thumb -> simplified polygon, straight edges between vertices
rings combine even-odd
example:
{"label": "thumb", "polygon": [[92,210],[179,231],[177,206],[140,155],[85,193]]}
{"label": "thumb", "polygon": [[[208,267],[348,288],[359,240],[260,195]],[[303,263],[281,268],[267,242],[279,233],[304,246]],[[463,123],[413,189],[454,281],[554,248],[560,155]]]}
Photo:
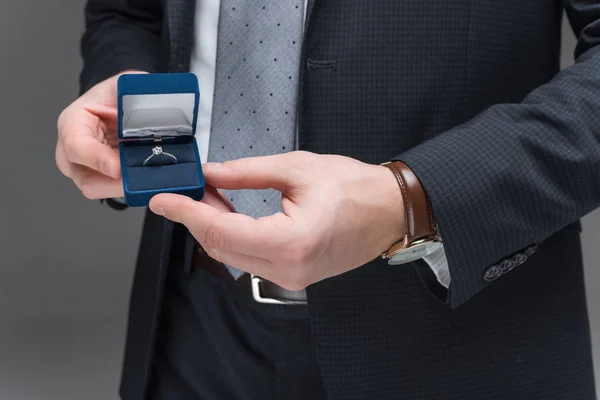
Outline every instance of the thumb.
{"label": "thumb", "polygon": [[194,231],[197,226],[204,221],[206,221],[223,212],[202,202],[197,202],[187,196],[172,194],[159,194],[152,198],[149,205],[151,211],[168,219],[186,226],[190,231]]}
{"label": "thumb", "polygon": [[226,162],[222,164],[214,163],[206,163],[203,168],[203,171],[207,184],[217,188],[233,190],[242,189],[267,189],[272,188],[282,192],[289,190],[294,184],[292,177],[293,164],[289,159],[289,153],[269,156],[244,158]]}

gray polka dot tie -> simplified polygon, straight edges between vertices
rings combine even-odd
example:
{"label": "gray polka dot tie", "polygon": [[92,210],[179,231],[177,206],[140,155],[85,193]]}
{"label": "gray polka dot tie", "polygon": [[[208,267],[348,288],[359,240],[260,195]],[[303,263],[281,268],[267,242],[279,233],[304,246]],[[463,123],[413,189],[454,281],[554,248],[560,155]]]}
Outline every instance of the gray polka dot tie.
{"label": "gray polka dot tie", "polygon": [[[208,157],[208,161],[217,162],[254,156],[270,155],[294,150],[296,131],[296,115],[301,47],[304,18],[304,0],[280,0],[268,2],[260,2],[245,0],[222,0],[219,19],[215,90]],[[239,212],[256,218],[281,211],[281,196],[278,191],[270,190],[259,190],[224,191]],[[228,267],[234,277],[239,278],[244,273],[232,267]]]}

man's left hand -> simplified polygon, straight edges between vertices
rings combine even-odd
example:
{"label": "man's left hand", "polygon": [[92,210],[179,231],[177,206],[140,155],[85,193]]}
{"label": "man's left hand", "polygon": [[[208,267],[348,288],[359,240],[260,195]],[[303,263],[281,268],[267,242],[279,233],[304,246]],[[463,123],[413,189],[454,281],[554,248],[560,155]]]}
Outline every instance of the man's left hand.
{"label": "man's left hand", "polygon": [[257,219],[205,202],[196,202],[184,196],[160,193],[151,200],[150,207],[153,212],[186,226],[210,256],[221,262],[261,277],[289,290],[301,290],[314,283],[359,267],[376,258],[402,237],[405,230],[404,207],[401,193],[393,173],[383,166],[367,164],[347,157],[332,155],[320,155],[299,151],[279,155],[239,159],[221,164],[207,163],[203,169],[207,185],[223,189],[275,189],[281,192],[283,212]]}

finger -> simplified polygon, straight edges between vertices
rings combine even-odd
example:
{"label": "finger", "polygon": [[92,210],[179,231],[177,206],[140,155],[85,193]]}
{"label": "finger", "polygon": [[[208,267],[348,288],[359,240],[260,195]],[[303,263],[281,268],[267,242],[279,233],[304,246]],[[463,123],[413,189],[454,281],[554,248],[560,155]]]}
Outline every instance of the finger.
{"label": "finger", "polygon": [[123,195],[123,185],[121,179],[113,179],[88,168],[78,165],[71,165],[72,175],[72,179],[81,191],[84,196],[89,199],[100,199],[122,197]]}
{"label": "finger", "polygon": [[208,253],[212,258],[225,264],[248,273],[263,277],[263,278],[268,279],[273,273],[274,265],[272,261],[258,257],[241,254],[230,252],[225,252],[213,249],[212,251],[208,251]]}
{"label": "finger", "polygon": [[84,105],[83,109],[89,113],[101,119],[99,121],[105,121],[111,124],[117,122],[118,114],[116,100],[117,99],[116,94],[109,93],[106,97],[99,100],[102,101],[103,99],[106,104],[98,103],[99,99],[95,98],[93,103]]}
{"label": "finger", "polygon": [[204,198],[201,200],[205,203],[221,211],[226,212],[235,212],[235,209],[231,202],[224,196],[215,188],[210,186],[206,186]]}
{"label": "finger", "polygon": [[265,189],[272,188],[284,192],[292,183],[292,165],[290,153],[277,155],[260,157],[252,157],[229,161],[221,164],[211,163],[205,163],[203,170],[206,181],[209,185],[224,189]]}
{"label": "finger", "polygon": [[196,236],[201,231],[217,217],[225,212],[202,202],[198,202],[186,196],[173,194],[160,194],[153,197],[149,204],[150,210],[156,214],[163,216],[175,222],[183,224]]}
{"label": "finger", "polygon": [[116,151],[110,147],[89,136],[79,135],[72,135],[64,138],[64,154],[69,162],[87,167],[115,179],[119,179],[121,175],[121,171],[119,157]]}
{"label": "finger", "polygon": [[118,143],[119,139],[117,134],[118,126],[118,112],[116,108],[116,104],[113,106],[109,106],[95,103],[88,106],[84,106],[83,109],[91,115],[97,118],[96,128],[91,128],[95,125],[91,123],[85,123],[92,130],[89,132],[101,142],[105,142],[114,147]]}
{"label": "finger", "polygon": [[291,247],[295,237],[292,227],[291,219],[284,214],[280,213],[256,219],[246,215],[237,213],[223,213],[219,218],[212,222],[203,239],[209,247],[226,252],[232,252],[272,260],[280,258],[282,249]]}
{"label": "finger", "polygon": [[196,202],[189,198],[184,196],[168,194],[162,194],[154,197],[150,203],[150,209],[154,212],[176,222],[186,225],[199,242],[205,247],[226,252],[233,252],[272,260],[278,258],[282,247],[293,242],[295,236],[291,219],[283,214],[279,213],[274,215],[257,219],[238,213],[224,212],[201,202]]}
{"label": "finger", "polygon": [[72,178],[72,164],[67,159],[64,153],[64,146],[61,140],[59,140],[56,147],[55,154],[55,158],[56,164],[60,172],[68,178]]}

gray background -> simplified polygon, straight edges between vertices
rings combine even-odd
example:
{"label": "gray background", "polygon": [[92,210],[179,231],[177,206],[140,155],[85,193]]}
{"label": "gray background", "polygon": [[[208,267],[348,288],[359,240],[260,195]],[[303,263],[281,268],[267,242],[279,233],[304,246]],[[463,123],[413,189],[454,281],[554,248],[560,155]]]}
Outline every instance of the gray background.
{"label": "gray background", "polygon": [[[0,160],[2,175],[2,195],[0,199],[0,350],[0,398],[14,400],[60,399],[115,400],[121,366],[128,298],[142,216],[140,209],[118,213],[81,197],[73,184],[59,174],[54,163],[57,115],[77,96],[77,78],[81,64],[78,47],[83,27],[83,0],[2,0],[0,4],[0,94],[2,133],[5,147]],[[600,309],[598,305],[600,277],[599,265],[600,256],[600,223],[600,210],[584,219],[584,246],[588,290],[595,354],[600,356]],[[574,38],[566,26],[564,65],[571,63]]]}

